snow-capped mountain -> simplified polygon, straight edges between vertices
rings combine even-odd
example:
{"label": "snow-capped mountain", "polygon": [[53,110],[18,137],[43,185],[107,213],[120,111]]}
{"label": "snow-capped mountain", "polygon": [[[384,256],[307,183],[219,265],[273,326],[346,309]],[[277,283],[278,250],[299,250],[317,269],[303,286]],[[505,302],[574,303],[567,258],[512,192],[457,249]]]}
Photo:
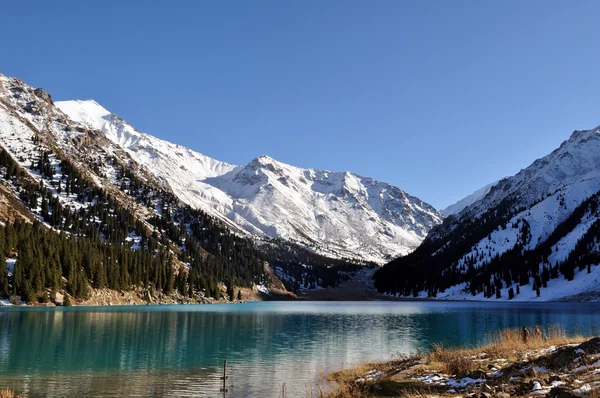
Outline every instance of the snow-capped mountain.
{"label": "snow-capped mountain", "polygon": [[[462,294],[472,298],[523,297],[516,294],[516,284],[523,286],[520,291],[540,290],[540,296],[543,300],[545,286],[558,285],[556,279],[587,279],[579,273],[598,275],[599,267],[591,267],[600,262],[597,240],[600,217],[597,209],[600,186],[600,127],[591,130],[577,131],[555,151],[535,162],[515,175],[495,183],[486,194],[432,230],[422,246],[411,255],[388,264],[376,277],[381,290],[406,294],[457,298]],[[546,295],[546,299],[586,292],[591,286],[589,282],[571,284],[569,289],[557,288],[556,293]],[[441,278],[431,278],[431,274],[440,274]]]}
{"label": "snow-capped mountain", "polygon": [[90,100],[57,102],[56,106],[73,120],[104,132],[105,136],[126,151],[133,159],[169,186],[179,199],[239,227],[239,230],[261,237],[279,238],[306,246],[322,254],[339,258],[356,258],[380,263],[400,255],[405,255],[418,246],[433,226],[441,222],[441,215],[433,207],[393,186],[347,172],[334,172],[298,168],[277,161],[267,156],[262,156],[241,167],[218,161],[194,151],[139,132],[122,119]]}
{"label": "snow-capped mountain", "polygon": [[476,191],[444,209],[440,212],[446,217],[460,213],[464,209],[484,197],[490,191],[492,187],[496,185],[500,181],[496,181],[485,186],[477,190]]}
{"label": "snow-capped mountain", "polygon": [[440,217],[431,206],[393,186],[350,173],[332,172],[294,167],[277,161],[267,156],[261,156],[248,164],[218,178],[208,179],[207,182],[227,193],[234,200],[233,210],[236,216],[269,236],[295,241],[314,248],[320,252],[335,256],[356,257],[378,262],[385,258],[408,253],[422,241],[431,227],[441,221]]}
{"label": "snow-capped mountain", "polygon": [[[80,301],[89,298],[89,288],[128,291],[147,302],[155,302],[165,296],[178,296],[181,302],[194,302],[223,298],[218,284],[229,286],[275,285],[277,281],[265,264],[265,254],[246,238],[233,233],[221,222],[181,201],[165,182],[145,169],[113,140],[123,140],[131,149],[156,144],[115,122],[111,135],[72,120],[56,107],[49,94],[42,89],[29,86],[20,80],[0,75],[0,197],[0,234],[10,234],[9,246],[3,247],[1,256],[11,256],[10,267],[11,277],[0,271],[0,296],[15,295],[28,302],[49,299],[47,291],[60,291]],[[217,175],[231,169],[198,156],[194,164],[207,176]],[[88,116],[94,120],[102,119],[103,114],[93,113]],[[166,144],[163,152],[178,150]],[[12,225],[19,219],[27,222]],[[231,290],[226,297],[234,298]]]}
{"label": "snow-capped mountain", "polygon": [[222,192],[205,183],[205,179],[222,175],[234,169],[233,165],[215,160],[207,156],[189,149],[139,132],[119,117],[109,112],[93,100],[86,101],[58,101],[54,104],[72,120],[81,123],[89,128],[102,131],[109,140],[125,151],[140,165],[146,167],[148,171],[170,187],[179,198],[189,205],[203,209],[212,215],[228,220],[221,215],[228,213],[232,205],[232,201]]}

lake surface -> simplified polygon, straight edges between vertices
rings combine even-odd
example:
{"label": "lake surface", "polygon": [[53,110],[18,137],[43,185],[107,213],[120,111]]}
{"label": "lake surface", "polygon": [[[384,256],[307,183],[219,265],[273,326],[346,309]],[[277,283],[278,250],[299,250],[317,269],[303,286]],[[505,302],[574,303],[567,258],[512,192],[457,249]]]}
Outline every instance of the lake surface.
{"label": "lake surface", "polygon": [[180,396],[223,397],[220,392],[223,360],[229,363],[228,397],[281,397],[285,383],[285,397],[306,397],[324,387],[318,380],[329,372],[369,360],[388,359],[398,354],[429,350],[431,341],[444,342],[448,346],[465,346],[484,341],[489,332],[509,327],[562,324],[569,333],[592,333],[600,323],[600,304],[571,303],[507,304],[438,302],[259,302],[243,304],[72,308],[0,308],[0,387],[10,387],[30,397],[84,396],[145,397]]}

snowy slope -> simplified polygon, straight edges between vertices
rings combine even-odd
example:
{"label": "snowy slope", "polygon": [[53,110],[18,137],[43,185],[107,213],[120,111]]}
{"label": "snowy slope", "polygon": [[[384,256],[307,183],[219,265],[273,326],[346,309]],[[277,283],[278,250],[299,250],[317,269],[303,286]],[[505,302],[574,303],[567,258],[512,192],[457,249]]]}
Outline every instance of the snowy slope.
{"label": "snowy slope", "polygon": [[[49,95],[41,89],[34,89],[17,78],[10,78],[0,74],[0,145],[25,171],[30,179],[42,185],[58,198],[63,208],[80,209],[87,206],[78,200],[77,195],[58,188],[61,177],[61,169],[59,155],[64,158],[68,158],[79,167],[79,171],[94,181],[97,186],[104,188],[123,199],[126,195],[121,195],[113,185],[116,169],[106,158],[111,155],[122,155],[122,150],[102,136],[96,136],[68,118],[55,107]],[[52,181],[42,178],[40,171],[34,167],[42,152],[47,152],[50,164],[56,172]],[[128,202],[129,208],[144,216],[153,211]],[[40,220],[40,206],[32,212]],[[5,180],[6,185],[16,193],[15,187]]]}
{"label": "snowy slope", "polygon": [[440,217],[431,206],[393,186],[347,172],[332,172],[294,167],[277,161],[267,156],[260,156],[242,168],[238,168],[227,174],[207,181],[227,193],[234,201],[234,211],[237,217],[270,236],[282,238],[305,244],[322,253],[336,256],[357,257],[378,262],[385,258],[408,253],[422,241],[431,227],[440,222]]}
{"label": "snowy slope", "polygon": [[530,223],[532,231],[531,242],[527,245],[531,248],[547,238],[550,232],[572,212],[580,203],[600,189],[600,127],[585,131],[577,131],[557,149],[545,157],[537,160],[531,165],[514,176],[502,180],[492,186],[487,194],[458,214],[456,220],[450,220],[431,237],[437,239],[457,225],[477,218],[493,210],[503,201],[510,201],[512,210],[523,209],[516,212],[509,224],[525,219]]}
{"label": "snowy slope", "polygon": [[209,157],[184,147],[167,142],[139,132],[119,117],[110,113],[93,100],[86,101],[64,101],[54,103],[58,108],[73,120],[82,123],[91,128],[100,130],[105,133],[106,137],[129,153],[131,157],[142,165],[146,166],[150,172],[169,185],[176,195],[182,200],[190,205],[204,209],[213,215],[219,216],[228,213],[232,206],[232,201],[226,195],[203,182],[206,178],[218,176],[233,170],[235,166],[215,160]]}
{"label": "snowy slope", "polygon": [[[531,229],[531,236],[528,242],[523,242],[527,248],[532,249],[545,240],[554,229],[571,214],[578,205],[600,189],[600,128],[584,131],[577,131],[555,151],[543,158],[537,160],[531,165],[514,176],[502,180],[491,188],[489,193],[459,215],[459,222],[464,222],[494,209],[503,200],[511,200],[513,209],[524,209],[513,216],[508,223],[509,225],[526,219]],[[512,244],[505,245],[500,244],[506,251]],[[503,229],[499,225],[497,231]],[[485,239],[479,244],[489,240]],[[518,234],[514,230],[513,235]]]}
{"label": "snowy slope", "polygon": [[492,187],[496,185],[500,181],[496,181],[481,188],[477,190],[471,194],[451,205],[442,210],[441,212],[445,217],[452,215],[460,213],[464,209],[484,197],[490,191]]}
{"label": "snowy slope", "polygon": [[515,199],[515,206],[529,207],[541,200],[546,200],[548,195],[555,195],[559,193],[574,192],[574,200],[581,201],[589,195],[590,190],[596,193],[598,186],[597,182],[600,177],[600,127],[591,130],[575,131],[568,140],[564,141],[561,146],[548,155],[537,160],[528,167],[512,177],[504,179],[493,186],[489,193],[468,210],[462,217],[469,217],[483,213],[509,197]]}
{"label": "snowy slope", "polygon": [[[454,217],[446,218],[444,223],[431,231],[418,257],[409,256],[389,264],[386,271],[379,274],[376,282],[381,289],[393,292],[405,288],[385,283],[394,275],[401,279],[408,269],[421,268],[423,273],[409,282],[423,287],[420,296],[433,294],[437,297],[478,299],[484,297],[483,289],[501,285],[502,297],[507,297],[508,290],[523,277],[528,283],[514,299],[530,299],[535,281],[541,285],[542,275],[546,275],[541,291],[541,300],[559,298],[582,293],[592,288],[591,276],[576,276],[586,282],[570,284],[568,273],[563,275],[563,266],[568,271],[574,268],[577,275],[581,267],[597,264],[598,247],[596,233],[600,220],[600,213],[597,207],[600,197],[600,127],[590,130],[576,131],[552,153],[536,161],[514,176],[503,179],[479,191],[466,201],[479,197],[463,208],[449,208]],[[431,278],[430,268],[442,269],[441,279]],[[548,280],[548,275],[552,269],[555,276]],[[583,249],[578,246],[582,241],[588,246]],[[597,275],[597,271],[592,268],[589,275]],[[455,286],[448,289],[450,279]],[[495,299],[495,292],[490,299]]]}
{"label": "snowy slope", "polygon": [[[536,290],[532,289],[532,285],[520,286],[520,292],[510,301],[525,302],[532,301],[543,302],[576,299],[583,301],[600,301],[600,266],[595,265],[591,268],[592,272],[588,274],[585,270],[576,272],[573,280],[569,281],[563,278],[553,279],[549,280],[546,288],[542,288],[540,296],[537,296]],[[486,300],[482,292],[474,296],[465,290],[466,283],[462,283],[451,288],[437,295],[435,299],[446,300],[469,300],[482,301]],[[494,297],[488,300],[501,301],[509,301],[508,295],[505,290],[499,299]],[[427,298],[426,292],[421,292],[419,298]]]}
{"label": "snowy slope", "polygon": [[433,226],[441,223],[441,215],[433,207],[393,186],[350,173],[303,169],[284,164],[266,156],[258,157],[242,168],[215,160],[191,150],[139,132],[92,100],[56,102],[57,107],[73,120],[102,131],[112,141],[128,152],[130,156],[166,183],[180,199],[192,206],[201,208],[216,216],[234,223],[242,230],[258,236],[280,238],[304,245],[320,253],[339,258],[357,258],[380,263],[408,253],[418,246]]}

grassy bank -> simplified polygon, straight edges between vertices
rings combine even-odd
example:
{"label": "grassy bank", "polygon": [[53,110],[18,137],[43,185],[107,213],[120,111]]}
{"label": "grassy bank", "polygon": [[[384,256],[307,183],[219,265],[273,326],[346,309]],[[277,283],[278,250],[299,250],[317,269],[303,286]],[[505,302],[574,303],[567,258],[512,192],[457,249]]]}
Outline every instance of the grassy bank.
{"label": "grassy bank", "polygon": [[350,369],[333,373],[326,379],[335,387],[334,391],[321,396],[329,398],[400,397],[465,397],[469,396],[491,398],[530,397],[600,397],[596,390],[600,390],[600,337],[568,336],[561,327],[553,326],[544,330],[531,328],[526,330],[508,329],[490,334],[484,344],[476,347],[459,349],[447,348],[442,344],[433,343],[431,352],[397,358],[388,362],[369,363]]}

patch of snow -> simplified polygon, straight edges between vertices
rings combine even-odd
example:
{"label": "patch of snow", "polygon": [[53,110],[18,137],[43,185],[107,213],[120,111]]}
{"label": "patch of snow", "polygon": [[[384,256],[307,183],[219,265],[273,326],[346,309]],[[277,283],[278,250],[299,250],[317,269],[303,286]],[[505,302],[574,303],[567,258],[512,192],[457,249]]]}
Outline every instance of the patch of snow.
{"label": "patch of snow", "polygon": [[0,306],[13,306],[13,304],[7,299],[0,299]]}
{"label": "patch of snow", "polygon": [[540,382],[538,381],[534,381],[533,383],[532,390],[530,391],[535,391],[542,390],[542,387]]}
{"label": "patch of snow", "polygon": [[581,387],[575,390],[574,391],[574,392],[579,393],[588,393],[594,390],[590,384],[586,384]]}
{"label": "patch of snow", "polygon": [[130,232],[125,240],[131,245],[132,249],[137,250],[141,249],[141,242],[142,238],[133,232]]}
{"label": "patch of snow", "polygon": [[268,287],[263,284],[260,284],[256,285],[257,290],[262,293],[269,295],[270,293]]}
{"label": "patch of snow", "polygon": [[14,266],[16,262],[17,259],[15,258],[9,258],[7,259],[6,260],[6,266],[9,276],[14,274]]}
{"label": "patch of snow", "polygon": [[479,378],[481,379],[475,379],[468,377],[466,377],[459,380],[456,380],[452,378],[447,379],[447,384],[453,387],[458,388],[463,388],[469,385],[476,384],[480,384],[484,382],[486,380]]}

